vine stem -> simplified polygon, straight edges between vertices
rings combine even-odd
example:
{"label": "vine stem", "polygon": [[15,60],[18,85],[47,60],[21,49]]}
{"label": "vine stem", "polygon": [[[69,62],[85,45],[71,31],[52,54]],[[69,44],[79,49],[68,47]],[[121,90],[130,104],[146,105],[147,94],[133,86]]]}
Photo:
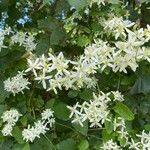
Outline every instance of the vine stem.
{"label": "vine stem", "polygon": [[70,127],[57,122],[55,123],[61,126],[65,127],[72,130],[73,131],[77,131],[75,130],[74,129]]}
{"label": "vine stem", "polygon": [[100,94],[100,89],[98,83],[96,84],[97,86],[98,91]]}
{"label": "vine stem", "polygon": [[119,90],[120,86],[121,78],[119,73],[118,85],[117,86],[117,92]]}
{"label": "vine stem", "polygon": [[27,108],[29,113],[32,112],[33,112],[34,120],[35,118],[35,116],[34,109],[35,108],[31,107],[31,102],[34,92],[34,86],[33,84],[32,90],[30,94],[29,99],[27,102]]}
{"label": "vine stem", "polygon": [[56,150],[56,149],[54,145],[48,137],[44,134],[44,137],[48,140],[46,141],[50,141],[49,142],[52,146],[54,150]]}

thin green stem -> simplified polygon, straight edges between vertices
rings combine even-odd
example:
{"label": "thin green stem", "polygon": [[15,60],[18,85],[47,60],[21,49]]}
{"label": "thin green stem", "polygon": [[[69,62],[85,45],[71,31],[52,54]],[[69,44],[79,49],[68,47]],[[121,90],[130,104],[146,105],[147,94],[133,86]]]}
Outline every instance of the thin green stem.
{"label": "thin green stem", "polygon": [[97,86],[98,91],[100,94],[100,89],[98,83],[96,84]]}
{"label": "thin green stem", "polygon": [[48,137],[44,134],[44,136],[47,140],[53,147],[54,150],[56,150],[55,146],[54,145]]}
{"label": "thin green stem", "polygon": [[56,124],[60,125],[67,128],[72,130],[75,131],[77,131],[72,128],[66,125],[56,122]]}
{"label": "thin green stem", "polygon": [[121,76],[119,75],[118,83],[117,88],[117,92],[119,90],[121,81]]}
{"label": "thin green stem", "polygon": [[96,138],[100,140],[103,138],[100,138],[92,134],[88,134],[87,136]]}

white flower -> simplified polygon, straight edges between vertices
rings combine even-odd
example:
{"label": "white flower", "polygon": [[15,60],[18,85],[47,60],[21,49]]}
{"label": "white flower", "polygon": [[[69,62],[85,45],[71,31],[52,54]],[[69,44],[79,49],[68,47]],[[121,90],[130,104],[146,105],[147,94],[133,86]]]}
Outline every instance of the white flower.
{"label": "white flower", "polygon": [[43,87],[45,90],[47,86],[46,85],[46,80],[53,78],[51,77],[53,76],[46,76],[45,72],[43,72],[43,73],[39,75],[34,79],[37,80],[40,82],[42,82]]}
{"label": "white flower", "polygon": [[17,75],[11,78],[8,78],[8,79],[4,81],[4,89],[9,92],[13,93],[13,95],[18,94],[20,92],[24,93],[23,92],[24,89],[29,89],[28,86],[30,83],[29,81],[28,83],[28,79],[24,78],[23,75],[26,75],[22,72],[19,72]]}
{"label": "white flower", "polygon": [[43,123],[45,122],[40,120],[34,123],[35,132],[38,138],[40,138],[39,134],[40,136],[40,134],[44,134],[50,129],[48,128],[47,128],[45,123]]}
{"label": "white flower", "polygon": [[109,120],[108,115],[109,115],[108,104],[109,100],[110,102],[110,98],[108,97],[110,94],[111,93],[104,94],[103,92],[99,92],[101,93],[97,96],[93,93],[93,100],[88,101],[90,102],[85,102],[81,105],[80,106],[77,102],[73,107],[67,106],[68,109],[70,109],[71,113],[69,117],[72,118],[73,118],[72,123],[79,123],[82,127],[85,120],[89,120],[90,126],[91,127],[102,127],[102,124],[106,121],[104,120]]}
{"label": "white flower", "polygon": [[106,1],[107,0],[91,0],[90,3],[90,7],[93,3],[97,3],[98,6],[100,6],[102,5],[100,4],[105,5]]}
{"label": "white flower", "polygon": [[125,120],[123,118],[119,117],[117,118],[115,118],[113,123],[114,129],[115,132],[119,126],[119,130],[121,128],[126,128],[125,124]]}
{"label": "white flower", "polygon": [[120,102],[124,101],[124,98],[122,94],[118,91],[111,91],[111,92],[114,96],[114,101],[120,101]]}
{"label": "white flower", "polygon": [[146,150],[150,148],[150,131],[149,133],[145,133],[144,129],[142,132],[142,134],[136,136],[140,138],[140,143],[142,147],[143,150]]}
{"label": "white flower", "polygon": [[43,120],[48,120],[55,115],[52,114],[55,112],[50,109],[47,109],[45,110],[41,113],[42,119]]}
{"label": "white flower", "polygon": [[28,33],[28,35],[25,40],[24,46],[26,49],[26,51],[32,51],[36,49],[36,45],[38,45],[34,42],[35,40],[34,34]]}
{"label": "white flower", "polygon": [[15,127],[15,125],[18,120],[20,116],[22,116],[22,114],[20,114],[16,109],[12,109],[8,111],[6,111],[4,112],[1,117],[4,123],[5,122],[6,123],[3,128],[2,130],[2,134],[5,136],[9,136],[8,135],[12,136],[11,131],[12,133],[13,127],[14,125]]}
{"label": "white flower", "polygon": [[14,34],[11,38],[11,42],[12,44],[17,43],[19,43],[20,46],[24,44],[25,42],[26,34],[28,33],[24,32],[16,32],[16,34]]}
{"label": "white flower", "polygon": [[50,71],[57,70],[56,77],[58,75],[69,74],[68,69],[67,71],[69,60],[66,60],[64,57],[63,53],[61,51],[57,57],[56,57],[49,53],[49,55],[48,60],[52,62],[51,67],[49,67]]}
{"label": "white flower", "polygon": [[70,118],[75,115],[76,116],[77,115],[81,115],[81,113],[76,109],[80,108],[80,104],[79,106],[78,101],[73,107],[67,106],[68,109],[70,109],[71,113],[69,117]]}
{"label": "white flower", "polygon": [[13,129],[13,126],[12,125],[8,123],[9,124],[4,125],[4,126],[1,132],[2,132],[3,136],[12,136],[12,133],[11,133]]}
{"label": "white flower", "polygon": [[13,124],[17,122],[20,116],[22,116],[22,114],[20,114],[16,109],[12,109],[8,111],[6,111],[4,112],[1,117],[3,120],[3,122],[6,122],[10,124]]}
{"label": "white flower", "polygon": [[34,42],[35,40],[34,35],[36,34],[33,34],[29,32],[30,33],[19,31],[21,32],[16,32],[11,38],[11,43],[12,45],[16,43],[19,43],[19,45],[25,47],[26,51],[33,51],[36,47],[36,43]]}
{"label": "white flower", "polygon": [[104,145],[100,148],[103,150],[121,150],[121,147],[116,144],[118,143],[113,142],[112,138],[111,140],[110,140],[105,143],[102,144]]}
{"label": "white flower", "polygon": [[49,120],[48,118],[47,125],[48,123],[51,128],[55,123],[55,118],[50,118]]}
{"label": "white flower", "polygon": [[132,27],[135,23],[132,22],[128,20],[123,20],[123,19],[122,17],[118,17],[114,16],[113,18],[106,20],[103,24],[105,30],[106,28],[107,32],[113,33],[115,35],[115,39],[119,39],[117,38],[121,36],[126,37],[126,35],[125,31],[129,30],[128,28]]}
{"label": "white flower", "polygon": [[138,67],[138,63],[137,65],[136,60],[131,54],[127,54],[124,56],[120,56],[122,55],[118,54],[114,56],[114,63],[112,68],[114,72],[118,72],[117,71],[121,72],[124,71],[122,72],[127,73],[127,70],[126,69],[128,66],[132,68],[131,69],[135,72],[137,67]]}
{"label": "white flower", "polygon": [[28,69],[24,71],[27,72],[32,71],[37,78],[37,76],[36,70],[42,69],[40,66],[40,59],[39,58],[35,59],[37,58],[31,58],[33,57],[27,59],[28,66]]}
{"label": "white flower", "polygon": [[29,124],[28,127],[22,131],[22,135],[24,140],[26,140],[26,142],[31,141],[29,142],[33,142],[35,138],[40,138],[40,134],[47,134],[45,133],[49,130],[48,126],[48,124],[50,128],[54,125],[55,121],[55,119],[53,115],[53,111],[51,109],[47,109],[45,110],[41,113],[42,119],[37,121],[37,122],[34,123],[34,127],[33,125],[31,128]]}
{"label": "white flower", "polygon": [[135,142],[131,137],[131,142],[129,142],[129,149],[141,150],[140,149],[139,145],[140,147],[140,142]]}
{"label": "white flower", "polygon": [[26,142],[31,141],[29,142],[33,142],[36,137],[36,135],[34,127],[31,127],[31,129],[29,124],[28,127],[28,128],[23,130],[22,132],[23,140],[26,140]]}
{"label": "white flower", "polygon": [[9,35],[12,31],[10,27],[7,27],[3,29],[0,29],[0,53],[2,49],[2,48],[6,48],[8,47],[4,45],[4,43],[5,35]]}

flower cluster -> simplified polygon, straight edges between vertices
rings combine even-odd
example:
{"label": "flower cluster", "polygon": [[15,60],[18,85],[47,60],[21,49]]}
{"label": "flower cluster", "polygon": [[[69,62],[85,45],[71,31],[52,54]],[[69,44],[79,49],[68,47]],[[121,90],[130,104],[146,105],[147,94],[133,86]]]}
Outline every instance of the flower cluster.
{"label": "flower cluster", "polygon": [[1,132],[2,132],[3,136],[13,135],[12,134],[12,132],[11,134],[13,127],[14,125],[15,127],[15,125],[18,120],[20,116],[22,116],[22,114],[20,114],[16,109],[12,109],[8,111],[6,111],[4,112],[1,117],[4,123],[5,121],[6,123],[3,128]]}
{"label": "flower cluster", "polygon": [[27,33],[28,32],[23,32],[22,31],[18,32],[14,33],[14,34],[11,38],[11,45],[15,44],[16,43],[20,44],[18,45],[21,46],[25,47],[26,52],[27,51],[31,51],[35,50],[36,47],[35,38],[34,36],[37,34],[33,34],[29,32]]}
{"label": "flower cluster", "polygon": [[33,142],[36,137],[39,138],[40,138],[40,134],[45,134],[49,129],[50,128],[52,127],[55,122],[55,118],[54,117],[53,112],[51,109],[47,109],[43,111],[41,115],[42,117],[42,119],[37,121],[37,122],[34,123],[34,126],[31,127],[29,124],[26,130],[25,128],[22,132],[23,139],[27,141],[25,142],[31,141],[29,142]]}
{"label": "flower cluster", "polygon": [[[35,79],[36,80],[42,83],[44,89],[50,90],[54,90],[55,93],[57,93],[57,88],[61,90],[63,86],[67,90],[70,88],[74,89],[83,87],[84,84],[88,86],[89,87],[93,87],[96,85],[96,81],[95,78],[94,78],[89,75],[95,73],[94,69],[92,64],[90,64],[82,58],[77,62],[65,59],[63,54],[62,52],[57,55],[59,56],[52,55],[50,52],[48,57],[45,57],[43,54],[40,58],[32,57],[28,58],[27,63],[28,61],[28,68],[25,72],[31,71],[34,73]],[[73,66],[71,71],[71,66]]]}
{"label": "flower cluster", "polygon": [[[138,147],[143,149],[144,150],[149,149],[150,147],[150,132],[148,133],[147,133],[143,130],[141,134],[136,136],[140,138],[140,142],[138,142],[136,143],[137,147],[138,149]],[[138,144],[137,145],[137,143],[138,143]]]}
{"label": "flower cluster", "polygon": [[[113,41],[115,42],[112,41],[111,45],[106,42],[100,41],[102,40],[97,41],[91,45],[88,46],[85,50],[85,52],[91,55],[93,54],[93,56],[91,56],[92,59],[95,58],[95,62],[99,62],[100,63],[96,65],[99,65],[102,71],[107,67],[111,67],[114,72],[118,72],[116,71],[127,73],[127,71],[126,69],[130,67],[133,71],[136,71],[136,69],[138,66],[138,62],[145,60],[149,62],[150,62],[150,49],[149,47],[145,47],[144,44],[148,42],[150,38],[150,28],[148,25],[147,28],[143,29],[135,30],[133,33],[131,30],[127,29],[127,25],[126,27],[124,27],[121,33],[123,35],[127,38],[123,39],[120,37],[121,40]],[[113,31],[112,32],[116,31],[110,26],[106,26],[106,28],[111,28],[109,29]],[[118,38],[120,35],[120,34],[116,37]],[[116,23],[117,22],[113,23],[116,24]],[[114,33],[115,35],[117,34],[115,33]]]}
{"label": "flower cluster", "polygon": [[28,63],[28,68],[25,72],[31,71],[34,73],[35,79],[42,83],[44,89],[50,90],[54,90],[55,93],[57,93],[57,89],[62,89],[63,87],[67,90],[71,88],[72,89],[77,89],[87,85],[88,88],[95,87],[97,80],[93,77],[99,68],[102,72],[107,67],[111,67],[114,72],[122,72],[127,73],[127,68],[131,68],[134,71],[136,71],[139,62],[143,60],[150,62],[150,48],[144,46],[150,39],[150,26],[144,29],[143,28],[132,31],[129,29],[135,24],[128,21],[125,21],[121,18],[114,17],[113,19],[105,22],[105,30],[113,32],[117,41],[111,42],[112,43],[105,42],[101,40],[97,40],[92,44],[86,47],[83,54],[78,59],[74,60],[67,60],[64,56],[62,52],[61,52],[56,56],[50,53],[46,57],[44,54],[38,58],[35,56],[29,57],[27,61]]}
{"label": "flower cluster", "polygon": [[104,27],[105,30],[109,33],[114,35],[116,40],[120,37],[122,36],[126,38],[126,36],[127,36],[125,32],[131,27],[135,24],[135,23],[128,20],[124,20],[123,17],[118,17],[114,16],[113,18],[107,20],[102,23]]}
{"label": "flower cluster", "polygon": [[[136,136],[140,138],[141,139],[136,139],[135,141],[132,137],[129,142],[129,139],[127,139],[126,144],[124,147],[125,147],[132,150],[134,149],[135,150],[142,150],[140,149],[145,150],[149,150],[150,146],[150,133],[147,133],[143,130],[141,134]],[[103,143],[102,150],[119,150],[119,149],[121,150],[121,147],[116,144],[118,143],[114,143],[112,139],[108,141],[105,143]],[[122,126],[122,122],[120,125]]]}
{"label": "flower cluster", "polygon": [[127,142],[128,140],[128,135],[129,135],[126,129],[125,120],[123,118],[119,117],[117,118],[115,118],[113,123],[113,127],[114,129],[113,130],[117,132],[118,133],[119,133],[121,139],[124,138]]}
{"label": "flower cluster", "polygon": [[15,44],[18,43],[20,47],[21,46],[25,47],[26,52],[27,51],[31,51],[35,50],[36,47],[35,38],[36,33],[26,32],[19,31],[17,32],[13,31],[10,27],[5,27],[5,28],[0,30],[0,53],[2,48],[7,48],[7,47],[4,42],[5,36],[8,36],[9,34],[10,38],[10,46]]}
{"label": "flower cluster", "polygon": [[112,138],[111,140],[110,140],[105,143],[102,144],[104,145],[100,148],[103,150],[121,150],[121,147],[116,144],[118,143],[113,142]]}
{"label": "flower cluster", "polygon": [[24,72],[19,72],[17,75],[11,78],[8,78],[8,79],[4,81],[4,89],[9,92],[13,93],[13,95],[18,94],[16,93],[22,92],[22,94],[24,89],[29,89],[28,86],[30,83],[31,82],[27,81],[29,80],[23,77],[25,75]]}
{"label": "flower cluster", "polygon": [[105,2],[109,3],[109,0],[90,0],[90,6],[94,3],[95,3],[99,6],[104,5],[107,3]]}
{"label": "flower cluster", "polygon": [[[97,96],[93,93],[93,100],[90,100],[90,102],[86,102],[86,101],[81,105],[77,102],[73,107],[67,106],[67,108],[71,110],[70,118],[74,118],[73,119],[72,123],[79,123],[82,127],[85,120],[88,120],[90,124],[90,127],[102,127],[102,124],[106,121],[104,120],[109,120],[109,113],[108,104],[111,100],[109,96],[110,96],[111,93],[110,93],[104,94],[103,92],[99,92],[101,93]],[[122,101],[122,96],[121,99],[119,99],[117,98],[118,101]],[[114,92],[111,94],[115,94],[115,92]],[[114,97],[114,101],[116,100]]]}
{"label": "flower cluster", "polygon": [[0,53],[2,49],[3,48],[7,48],[6,44],[5,46],[4,44],[4,40],[6,35],[8,35],[12,32],[10,27],[6,27],[5,29],[1,29],[0,32]]}

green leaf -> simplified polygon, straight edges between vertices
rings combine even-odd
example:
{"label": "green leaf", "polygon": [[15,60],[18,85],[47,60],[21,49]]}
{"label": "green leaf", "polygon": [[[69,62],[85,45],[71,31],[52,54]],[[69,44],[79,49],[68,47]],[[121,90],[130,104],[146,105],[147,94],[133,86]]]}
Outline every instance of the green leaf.
{"label": "green leaf", "polygon": [[36,50],[35,51],[37,55],[43,55],[41,54],[45,53],[46,50],[47,52],[50,47],[50,34],[44,34],[43,36],[42,34],[40,38],[37,42]]}
{"label": "green leaf", "polygon": [[80,93],[79,92],[79,97],[82,99],[87,101],[92,99],[93,97],[93,92],[89,89],[85,89],[85,90]]}
{"label": "green leaf", "polygon": [[53,0],[43,0],[42,4],[39,9],[41,9],[46,5],[51,5],[52,1]]}
{"label": "green leaf", "polygon": [[118,102],[113,109],[115,109],[113,110],[123,118],[126,120],[130,120],[129,121],[134,119],[134,115],[126,105],[122,103]]}
{"label": "green leaf", "polygon": [[45,108],[53,108],[55,101],[54,97],[53,99],[50,99],[50,100],[46,102]]}
{"label": "green leaf", "polygon": [[34,105],[36,108],[40,108],[44,106],[44,101],[40,95],[39,97],[34,99]]}
{"label": "green leaf", "polygon": [[0,117],[2,115],[5,110],[6,112],[6,106],[4,105],[0,105]]}
{"label": "green leaf", "polygon": [[109,134],[112,133],[113,129],[113,123],[111,121],[107,121],[106,119],[105,124],[105,128],[106,130]]}
{"label": "green leaf", "polygon": [[56,30],[52,31],[50,39],[50,44],[53,45],[58,45],[61,41],[62,43],[64,39],[66,34],[65,30],[62,28],[58,27]]}
{"label": "green leaf", "polygon": [[61,142],[56,145],[57,150],[76,150],[76,143],[73,139],[69,138],[70,139],[67,139]]}
{"label": "green leaf", "polygon": [[22,135],[22,131],[19,127],[15,126],[13,129],[12,134],[16,141],[20,144],[24,143]]}
{"label": "green leaf", "polygon": [[90,43],[90,39],[86,36],[81,36],[77,38],[77,45],[82,47],[86,46]]}
{"label": "green leaf", "polygon": [[12,150],[22,150],[24,145],[22,144],[14,144],[12,148]]}
{"label": "green leaf", "polygon": [[30,149],[33,150],[53,150],[53,148],[51,147],[53,147],[49,140],[51,139],[47,139],[48,137],[47,138],[41,135],[39,139],[38,137],[34,142],[33,144],[30,144]]}
{"label": "green leaf", "polygon": [[148,131],[150,131],[150,124],[147,124],[143,127]]}
{"label": "green leaf", "polygon": [[[0,144],[1,145],[0,149],[2,150],[15,150],[13,149],[12,149],[13,143],[13,141],[8,139],[6,141],[2,141]],[[18,150],[20,150],[19,148]],[[16,150],[17,150],[17,149],[16,148]]]}
{"label": "green leaf", "polygon": [[114,134],[110,134],[105,130],[107,129],[103,129],[102,132],[102,138],[103,142],[105,142],[109,140],[114,138],[113,135]]}
{"label": "green leaf", "polygon": [[89,148],[89,144],[87,140],[82,140],[78,146],[78,150],[87,150]]}
{"label": "green leaf", "polygon": [[132,88],[131,91],[132,94],[142,93],[146,93],[150,91],[150,76],[141,76],[143,77],[139,77]]}
{"label": "green leaf", "polygon": [[118,4],[122,2],[119,0],[109,0],[109,3],[114,4]]}
{"label": "green leaf", "polygon": [[65,121],[69,120],[69,117],[70,113],[69,109],[68,109],[66,104],[61,102],[59,102],[54,106],[53,110],[54,108],[54,114],[57,118]]}
{"label": "green leaf", "polygon": [[10,93],[8,93],[5,89],[4,91],[4,86],[3,81],[0,81],[0,103],[2,103],[5,99],[5,98],[9,97]]}
{"label": "green leaf", "polygon": [[23,150],[30,150],[30,146],[27,142],[22,149]]}
{"label": "green leaf", "polygon": [[79,11],[85,7],[88,6],[88,1],[86,0],[67,0],[69,4],[73,7],[75,7],[77,11]]}
{"label": "green leaf", "polygon": [[88,121],[84,121],[83,124],[83,126],[79,125],[81,124],[74,123],[73,126],[77,131],[84,135],[87,135],[88,131]]}
{"label": "green leaf", "polygon": [[50,16],[45,19],[41,20],[38,21],[38,27],[41,29],[43,29],[47,31],[52,31],[56,29],[59,25],[59,24],[58,20]]}
{"label": "green leaf", "polygon": [[25,126],[27,125],[27,115],[22,116],[20,119],[20,121],[24,127]]}
{"label": "green leaf", "polygon": [[125,138],[123,138],[120,136],[119,135],[118,140],[120,143],[120,145],[124,147],[127,142]]}
{"label": "green leaf", "polygon": [[68,97],[73,98],[77,97],[79,92],[75,90],[70,90],[68,93]]}

